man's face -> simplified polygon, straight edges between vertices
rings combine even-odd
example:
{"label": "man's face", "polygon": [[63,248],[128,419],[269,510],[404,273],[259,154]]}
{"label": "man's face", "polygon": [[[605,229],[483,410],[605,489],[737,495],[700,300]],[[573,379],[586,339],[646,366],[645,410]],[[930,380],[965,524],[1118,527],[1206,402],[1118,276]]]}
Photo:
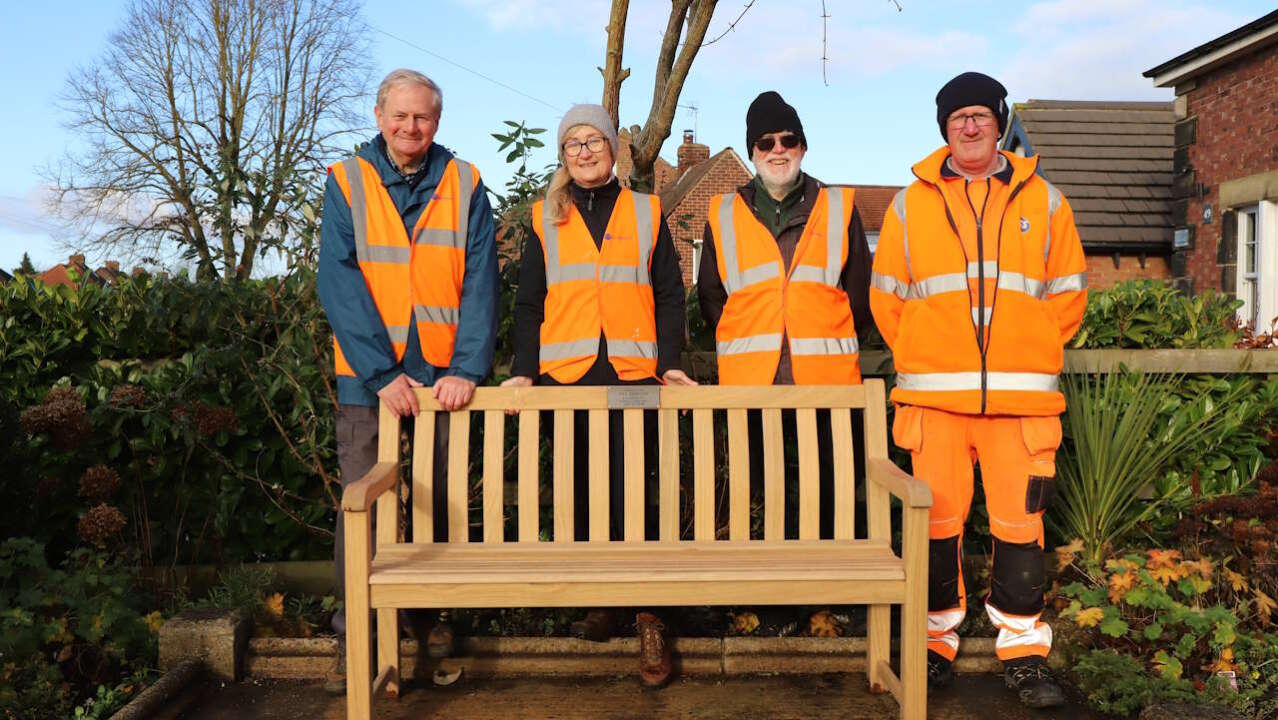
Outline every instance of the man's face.
{"label": "man's face", "polygon": [[375,108],[377,124],[393,158],[400,165],[413,164],[424,156],[432,143],[438,128],[438,117],[435,111],[435,100],[433,90],[414,82],[392,86],[387,93],[383,105]]}
{"label": "man's face", "polygon": [[948,117],[946,127],[948,142],[952,155],[957,163],[966,167],[986,167],[992,163],[997,152],[997,145],[999,137],[997,118],[990,108],[978,104],[957,109]]}
{"label": "man's face", "polygon": [[[801,162],[806,152],[802,144],[798,142],[798,136],[790,131],[782,131],[763,135],[755,142],[751,158],[756,170],[767,185],[774,187],[785,187],[793,184],[799,175]],[[767,151],[760,148],[770,146]]]}

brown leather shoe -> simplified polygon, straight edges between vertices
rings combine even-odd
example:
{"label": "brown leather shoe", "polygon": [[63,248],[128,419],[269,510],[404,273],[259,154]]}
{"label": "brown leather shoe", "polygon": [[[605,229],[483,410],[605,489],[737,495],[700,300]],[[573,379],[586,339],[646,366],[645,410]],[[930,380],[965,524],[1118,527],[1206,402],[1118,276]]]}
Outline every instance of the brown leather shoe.
{"label": "brown leather shoe", "polygon": [[616,616],[614,610],[590,610],[585,618],[572,622],[569,629],[572,636],[581,639],[596,642],[606,642],[612,637],[616,621]]}
{"label": "brown leather shoe", "polygon": [[671,673],[671,650],[666,636],[664,623],[655,615],[642,611],[636,615],[636,633],[640,641],[640,673],[641,685],[646,689],[660,689],[668,683]]}
{"label": "brown leather shoe", "polygon": [[429,632],[426,642],[428,657],[438,659],[450,657],[454,651],[454,634],[450,624],[441,621],[436,623]]}

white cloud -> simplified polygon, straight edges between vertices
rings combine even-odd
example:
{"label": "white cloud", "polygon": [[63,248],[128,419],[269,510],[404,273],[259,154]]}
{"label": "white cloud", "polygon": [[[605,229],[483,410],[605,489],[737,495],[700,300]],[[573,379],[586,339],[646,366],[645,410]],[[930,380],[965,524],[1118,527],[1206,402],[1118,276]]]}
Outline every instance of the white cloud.
{"label": "white cloud", "polygon": [[594,31],[606,26],[609,13],[608,3],[599,2],[577,2],[573,0],[461,0],[463,6],[483,16],[492,30],[500,32],[517,30],[526,31],[550,29],[558,31],[580,28],[586,31],[581,34],[592,40],[599,35]]}
{"label": "white cloud", "polygon": [[52,192],[48,187],[36,186],[28,189],[22,196],[0,195],[0,228],[21,234],[55,234],[64,228],[63,223],[47,211],[47,204]]}

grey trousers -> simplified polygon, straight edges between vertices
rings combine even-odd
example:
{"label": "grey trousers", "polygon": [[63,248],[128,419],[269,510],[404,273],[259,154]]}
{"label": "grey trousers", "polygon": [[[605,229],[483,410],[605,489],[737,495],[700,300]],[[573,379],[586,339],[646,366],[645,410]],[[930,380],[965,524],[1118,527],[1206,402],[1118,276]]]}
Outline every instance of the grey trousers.
{"label": "grey trousers", "polygon": [[[376,464],[378,447],[378,408],[356,405],[339,405],[337,409],[336,428],[339,467],[343,487],[361,478]],[[436,542],[446,541],[448,524],[446,495],[447,459],[450,425],[447,413],[439,413],[436,420],[433,489],[433,506],[435,510],[433,537]],[[344,515],[339,511],[337,517],[334,551],[336,578],[335,594],[339,598],[345,597],[345,556]],[[345,634],[345,611],[340,611],[333,616],[333,628],[340,636]]]}

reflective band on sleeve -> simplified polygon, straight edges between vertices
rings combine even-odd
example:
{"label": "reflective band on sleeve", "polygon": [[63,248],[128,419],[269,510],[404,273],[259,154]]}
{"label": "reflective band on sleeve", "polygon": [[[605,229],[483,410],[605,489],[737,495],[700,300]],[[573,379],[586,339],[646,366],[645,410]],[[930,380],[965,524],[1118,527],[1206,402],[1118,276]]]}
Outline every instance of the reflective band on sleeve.
{"label": "reflective band on sleeve", "polygon": [[608,355],[620,357],[638,357],[655,360],[657,356],[657,346],[655,342],[612,339],[607,339]]}
{"label": "reflective band on sleeve", "polygon": [[409,264],[411,259],[411,248],[402,246],[371,245],[365,248],[365,261],[375,263]]}
{"label": "reflective band on sleeve", "polygon": [[475,181],[473,167],[467,162],[454,158],[454,162],[458,169],[459,180],[457,229],[454,234],[455,238],[454,246],[462,249],[466,248],[468,235],[470,206],[473,195]]}
{"label": "reflective band on sleeve", "polygon": [[1041,299],[1044,287],[1042,281],[1026,277],[1020,273],[1004,271],[998,277],[997,285],[998,289],[1020,292]]}
{"label": "reflective band on sleeve", "polygon": [[791,337],[789,341],[791,354],[795,356],[822,355],[851,355],[858,353],[858,343],[856,338],[797,338]]}
{"label": "reflective band on sleeve", "polygon": [[[644,285],[650,285],[650,276],[634,266],[614,265],[600,265],[598,277],[600,282],[624,283],[632,283]],[[574,268],[592,268],[588,266],[568,266]],[[575,278],[579,279],[589,279],[587,278]],[[593,277],[593,273],[588,277]]]}
{"label": "reflective band on sleeve", "polygon": [[902,188],[894,197],[893,202],[893,207],[894,211],[897,216],[901,226],[904,257],[908,274],[912,274],[912,269],[910,261],[910,254],[908,238],[908,226],[906,220],[906,189]]}
{"label": "reflective band on sleeve", "polygon": [[1048,295],[1056,294],[1073,291],[1080,291],[1086,289],[1086,273],[1080,273],[1051,279],[1046,284],[1046,290]]}
{"label": "reflective band on sleeve", "polygon": [[779,351],[781,347],[781,333],[771,333],[738,338],[728,341],[718,341],[716,347],[718,356],[724,356],[755,352]]}
{"label": "reflective band on sleeve", "polygon": [[1051,230],[1052,217],[1055,213],[1062,203],[1062,195],[1058,189],[1048,181],[1044,180],[1047,186],[1048,196],[1047,232],[1044,242],[1044,263],[1048,259],[1052,237]]}
{"label": "reflective band on sleeve", "polygon": [[454,307],[449,307],[414,305],[414,315],[417,322],[422,323],[428,323],[452,325],[456,325],[459,320],[459,309]]}
{"label": "reflective band on sleeve", "polygon": [[345,171],[350,192],[350,208],[353,224],[356,253],[358,262],[363,263],[369,261],[368,245],[367,240],[368,233],[366,201],[362,170],[358,158],[352,157],[342,162]]}
{"label": "reflective band on sleeve", "polygon": [[968,292],[969,286],[969,276],[965,274],[952,273],[923,278],[910,285],[910,299],[922,299],[943,293],[956,292]]}
{"label": "reflective band on sleeve", "polygon": [[407,343],[409,335],[410,326],[389,326],[385,328],[392,343]]}
{"label": "reflective band on sleeve", "polygon": [[871,277],[871,287],[887,293],[896,295],[901,300],[906,300],[911,286],[907,283],[903,283],[893,276],[889,275],[872,272]]}
{"label": "reflective band on sleeve", "polygon": [[[653,228],[654,221],[651,201],[647,195],[632,192],[636,222],[638,249],[638,256],[637,279],[633,275],[630,281],[645,285],[651,285],[649,261],[653,250],[654,240]],[[601,267],[599,279],[604,280],[604,271]]]}
{"label": "reflective band on sleeve", "polygon": [[726,292],[730,295],[739,290],[745,284],[741,276],[737,259],[737,242],[733,220],[733,205],[735,201],[735,197],[721,196],[719,209],[720,241],[723,251],[723,259],[726,275],[723,279]]}
{"label": "reflective band on sleeve", "polygon": [[[959,372],[957,373],[897,373],[897,388],[908,391],[981,391],[981,374],[977,372]],[[1054,374],[1028,373],[989,372],[986,376],[986,389],[993,391],[1029,391],[1052,392],[1058,389],[1058,376]]]}
{"label": "reflective band on sleeve", "polygon": [[599,346],[598,337],[589,339],[545,344],[540,345],[539,360],[544,361],[560,360],[562,359],[593,356],[598,354]]}
{"label": "reflective band on sleeve", "polygon": [[824,189],[828,199],[827,206],[827,241],[825,279],[825,284],[831,287],[837,287],[842,266],[842,253],[846,243],[843,239],[846,229],[842,222],[844,194],[840,188]]}

